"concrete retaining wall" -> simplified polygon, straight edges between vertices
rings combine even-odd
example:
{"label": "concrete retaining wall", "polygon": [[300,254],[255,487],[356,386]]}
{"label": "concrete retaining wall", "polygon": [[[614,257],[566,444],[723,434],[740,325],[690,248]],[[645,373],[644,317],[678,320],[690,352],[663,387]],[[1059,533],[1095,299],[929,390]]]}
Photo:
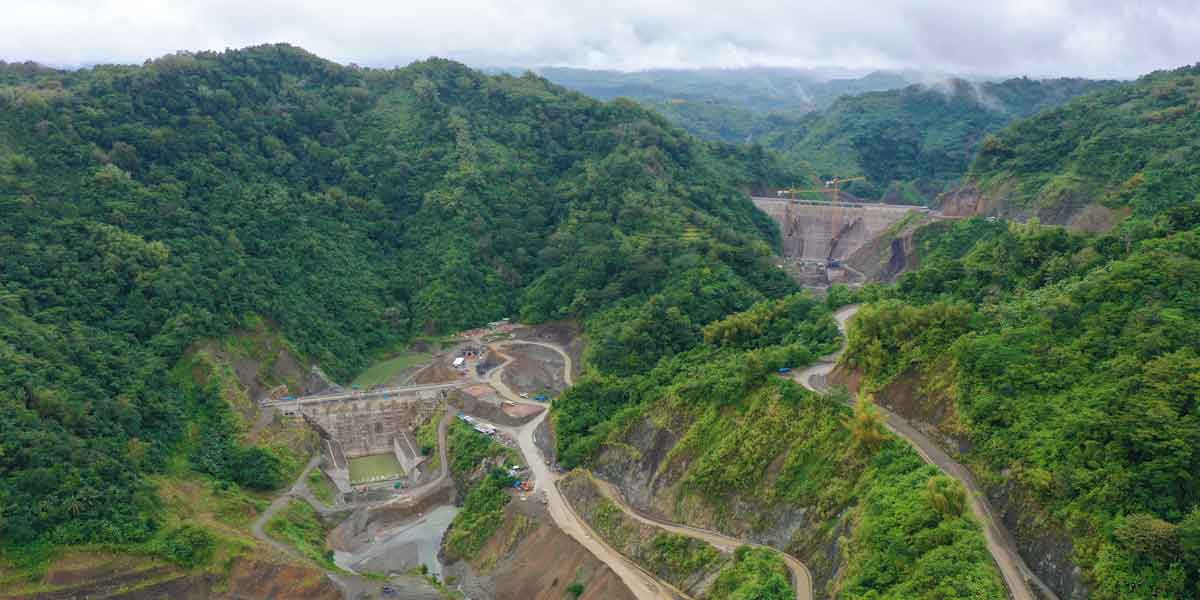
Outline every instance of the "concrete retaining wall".
{"label": "concrete retaining wall", "polygon": [[790,259],[823,262],[833,259],[844,259],[913,211],[927,211],[923,207],[876,204],[833,204],[807,201],[792,201],[785,199],[753,198],[755,205],[778,223],[783,235],[783,256]]}

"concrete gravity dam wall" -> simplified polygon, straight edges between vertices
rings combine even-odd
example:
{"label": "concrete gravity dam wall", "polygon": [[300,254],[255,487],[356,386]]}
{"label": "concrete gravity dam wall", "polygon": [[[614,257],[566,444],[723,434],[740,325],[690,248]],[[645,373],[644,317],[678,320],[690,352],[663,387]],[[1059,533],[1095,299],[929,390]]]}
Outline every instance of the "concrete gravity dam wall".
{"label": "concrete gravity dam wall", "polygon": [[784,259],[823,262],[833,259],[845,259],[911,212],[929,212],[924,207],[880,204],[839,203],[835,206],[827,202],[755,197],[753,203],[778,223],[782,234]]}

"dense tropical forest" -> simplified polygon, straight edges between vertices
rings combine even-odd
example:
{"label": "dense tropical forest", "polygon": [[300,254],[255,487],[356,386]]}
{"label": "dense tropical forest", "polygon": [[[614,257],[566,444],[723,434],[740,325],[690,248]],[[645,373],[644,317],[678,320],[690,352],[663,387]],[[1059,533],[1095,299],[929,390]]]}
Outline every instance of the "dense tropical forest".
{"label": "dense tropical forest", "polygon": [[1018,533],[1029,546],[1055,538],[1068,540],[1068,559],[1084,571],[1076,591],[1098,598],[1200,598],[1200,380],[1200,188],[1191,155],[1196,152],[1195,67],[1148,75],[1138,81],[1079,98],[1058,109],[1018,122],[987,140],[971,172],[978,183],[999,193],[1000,212],[1058,203],[1099,204],[1133,215],[1109,231],[1091,235],[1032,221],[1022,224],[978,218],[930,225],[913,236],[921,267],[903,276],[894,288],[868,290],[864,296],[878,300],[862,309],[851,332],[847,364],[864,376],[864,390],[892,403],[905,403],[906,390],[920,390],[923,415],[939,415],[932,424],[955,444],[993,492],[1015,500],[1025,514]]}
{"label": "dense tropical forest", "polygon": [[[600,102],[531,74],[489,76],[439,58],[385,70],[336,65],[289,45],[274,45],[217,53],[178,53],[136,66],[100,66],[71,72],[0,62],[0,479],[0,564],[35,564],[62,547],[85,546],[152,553],[187,568],[213,559],[212,538],[195,524],[166,519],[162,490],[183,474],[212,482],[222,495],[253,506],[245,491],[275,491],[295,475],[298,457],[250,441],[215,367],[193,350],[257,335],[346,381],[379,355],[412,339],[512,316],[530,324],[568,318],[582,323],[587,339],[584,374],[553,405],[558,460],[618,479],[652,462],[654,500],[671,519],[768,539],[805,560],[827,594],[841,598],[1003,598],[1004,589],[959,484],[926,465],[908,444],[886,432],[869,399],[893,403],[903,389],[917,389],[939,419],[932,424],[992,492],[1002,491],[1029,514],[1017,538],[1048,532],[1065,538],[1085,592],[1098,599],[1200,597],[1200,174],[1196,171],[1197,67],[1149,75],[1131,84],[1066,80],[916,86],[835,100],[829,87],[808,116],[736,112],[686,96],[688,90],[732,89],[715,74],[660,89],[667,119],[632,101]],[[1102,205],[1128,219],[1102,234],[979,218],[930,223],[912,235],[919,266],[892,286],[834,287],[822,300],[802,291],[774,264],[780,231],[746,196],[824,175],[867,174],[863,196],[921,203],[968,171],[970,182],[1011,210]],[[843,368],[860,381],[862,399],[851,409],[845,391],[817,395],[778,375],[780,368],[807,365],[840,345],[832,309],[865,302],[851,329]],[[450,546],[467,556],[493,531],[510,480],[497,471],[469,493]],[[778,564],[744,550],[715,588],[747,599],[781,591]],[[469,447],[458,438],[455,471],[493,448]],[[793,97],[765,72],[763,105]],[[651,84],[615,76],[598,84],[619,94]],[[712,139],[758,139],[769,147],[697,140],[668,119]],[[883,75],[847,86],[899,85]]]}
{"label": "dense tropical forest", "polygon": [[859,175],[867,180],[853,183],[846,190],[860,197],[912,204],[925,204],[963,178],[985,135],[1019,119],[1056,106],[1074,97],[1111,86],[1116,82],[1079,79],[1034,80],[1020,77],[999,82],[973,82],[953,78],[934,84],[917,84],[900,89],[842,97],[826,109],[790,122],[777,118],[756,141],[778,151],[791,160],[803,161],[825,177]]}
{"label": "dense tropical forest", "polygon": [[1023,121],[985,140],[971,169],[970,179],[986,195],[1001,199],[1006,206],[1027,212],[1044,212],[1049,216],[1077,212],[1093,204],[1144,217],[1150,217],[1180,203],[1194,201],[1200,190],[1200,65],[1148,74],[1134,82],[1083,97]]}
{"label": "dense tropical forest", "polygon": [[[1014,532],[1024,547],[1061,569],[1080,566],[1082,575],[1062,574],[1060,590],[1099,599],[1200,598],[1200,386],[1200,302],[1200,185],[1195,167],[1197,68],[1152,73],[1136,81],[1091,93],[1012,125],[985,140],[968,176],[996,213],[1063,216],[1097,205],[1128,217],[1106,232],[1084,233],[1031,220],[1024,224],[982,219],[936,223],[917,231],[912,240],[921,264],[891,288],[867,288],[862,297],[876,301],[861,309],[851,333],[846,365],[863,376],[863,390],[896,408],[906,406],[945,438],[980,477],[991,494],[1019,513]],[[919,408],[911,408],[913,391],[920,396]],[[1066,556],[1051,559],[1053,546]]]}
{"label": "dense tropical forest", "polygon": [[[1017,517],[1016,534],[1024,549],[1062,545],[1060,593],[1104,599],[1200,598],[1200,456],[1200,345],[1200,190],[1189,171],[1195,140],[1194,67],[1156,74],[1092,94],[1010,126],[986,141],[970,175],[1015,210],[1065,199],[1126,210],[1133,215],[1106,233],[1085,233],[1032,221],[1023,224],[979,218],[937,222],[917,230],[912,240],[921,266],[890,287],[872,285],[846,296],[831,294],[828,307],[855,299],[867,302],[854,322],[844,368],[862,377],[861,395],[895,407],[916,401],[915,417],[928,423]],[[961,506],[960,489],[944,488],[935,471],[925,472],[885,435],[877,438],[870,414],[845,415],[843,407],[769,378],[776,367],[806,363],[829,348],[832,330],[821,330],[821,309],[793,299],[763,302],[704,328],[650,369],[654,356],[605,364],[607,338],[596,339],[589,351],[595,369],[565,395],[555,415],[560,455],[568,463],[590,464],[613,475],[635,468],[623,458],[648,452],[638,441],[664,435],[681,435],[650,483],[673,486],[659,502],[678,518],[708,518],[715,527],[736,527],[741,515],[720,513],[722,506],[758,507],[816,506],[825,516],[854,505],[859,519],[837,591],[840,597],[937,597],[927,573],[938,572],[948,581],[975,582],[977,598],[994,592],[970,527],[929,555],[896,553],[900,538],[884,541],[917,515],[943,514],[925,525],[946,532]],[[852,469],[819,466],[811,457],[857,454]],[[952,576],[935,556],[969,557]],[[1054,103],[1095,83],[1067,82]],[[1073,197],[1053,195],[1056,180],[1074,181]],[[1038,89],[1041,83],[1015,80],[1018,89]],[[964,126],[972,121],[962,114],[944,121]],[[923,479],[929,483],[923,496],[914,491]],[[970,153],[960,155],[957,169],[964,169]],[[794,550],[808,561],[811,547]],[[944,597],[966,596],[967,586]],[[820,558],[808,563],[820,575]]]}
{"label": "dense tropical forest", "polygon": [[1164,213],[1146,225],[1134,223],[1106,235],[1090,236],[1035,224],[1013,225],[976,219],[922,233],[926,263],[861,311],[851,334],[847,363],[865,374],[867,390],[881,395],[917,380],[928,402],[948,405],[952,416],[937,425],[945,434],[965,440],[965,457],[997,489],[1015,483],[1041,526],[1062,529],[1074,543],[1074,562],[1083,567],[1094,598],[1200,598],[1200,456],[1200,358],[1200,204],[1193,202]]}
{"label": "dense tropical forest", "polygon": [[215,385],[191,382],[192,367],[177,368],[189,347],[236,330],[264,328],[279,332],[294,351],[342,381],[361,370],[376,351],[426,332],[443,332],[511,315],[529,321],[590,315],[610,306],[644,316],[627,331],[632,343],[661,325],[675,327],[659,354],[723,311],[791,292],[794,288],[769,260],[776,231],[742,191],[791,177],[764,153],[694,140],[631,102],[600,103],[536,77],[486,76],[455,63],[435,59],[388,71],[339,66],[284,44],[218,53],[180,53],[135,66],[103,66],[67,72],[26,64],[0,65],[0,473],[0,540],[6,555],[33,555],[63,544],[138,544],[162,535],[162,510],[151,477],[182,468],[249,489],[271,489],[283,484],[286,456],[240,442],[242,433]]}
{"label": "dense tropical forest", "polygon": [[[1018,78],[995,82],[945,78],[914,84],[915,75],[878,72],[860,78],[818,79],[815,75],[783,70],[683,71],[652,71],[625,73],[571,69],[542,69],[542,74],[555,82],[602,99],[629,97],[664,115],[670,121],[700,138],[758,145],[771,149],[825,178],[862,175],[867,181],[853,183],[846,190],[862,198],[924,205],[964,177],[985,137],[1014,121],[1057,106],[1077,96],[1113,86],[1117,82],[1068,78],[1039,80]],[[808,187],[811,180],[792,182]]]}
{"label": "dense tropical forest", "polygon": [[[993,566],[978,525],[965,509],[962,487],[925,465],[907,443],[885,432],[878,414],[848,409],[844,395],[818,395],[775,376],[780,368],[807,364],[837,348],[840,339],[830,311],[851,297],[841,288],[823,303],[805,292],[765,301],[711,322],[685,342],[630,363],[607,363],[608,344],[627,344],[623,335],[591,340],[588,372],[556,401],[553,417],[560,461],[566,466],[586,465],[607,476],[638,470],[636,458],[657,452],[643,440],[672,439],[651,481],[628,482],[642,490],[661,485],[673,491],[653,504],[675,520],[746,536],[767,535],[797,509],[805,511],[804,526],[781,546],[801,558],[820,578],[818,589],[838,598],[1004,598],[1004,588]],[[845,543],[845,553],[831,562],[823,549]],[[589,330],[606,330],[593,324],[608,317],[603,311],[589,323]]]}

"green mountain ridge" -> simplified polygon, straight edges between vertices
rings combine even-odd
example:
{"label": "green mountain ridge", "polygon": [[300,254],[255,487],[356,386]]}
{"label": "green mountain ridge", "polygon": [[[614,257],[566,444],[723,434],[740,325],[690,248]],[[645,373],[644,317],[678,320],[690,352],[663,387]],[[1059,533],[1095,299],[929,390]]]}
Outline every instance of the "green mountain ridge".
{"label": "green mountain ridge", "polygon": [[1200,445],[1200,397],[1197,386],[1200,314],[1200,204],[1192,203],[1164,213],[1151,222],[1128,221],[1117,231],[1101,235],[1070,232],[1060,227],[970,219],[928,227],[916,235],[925,258],[920,268],[906,275],[878,301],[862,309],[852,330],[844,364],[862,376],[862,389],[944,437],[1010,517],[1025,558],[1064,597],[1084,596],[1099,599],[1197,598],[1200,591],[1200,512],[1196,452]]}
{"label": "green mountain ridge", "polygon": [[1178,204],[1195,200],[1200,192],[1200,65],[1148,74],[1135,81],[1081,97],[1052,110],[1014,124],[985,140],[970,170],[969,182],[978,188],[984,205],[999,207],[993,210],[1044,216],[1049,221],[1062,222],[1094,205],[1148,218]]}
{"label": "green mountain ridge", "polygon": [[929,81],[919,75],[878,72],[856,79],[823,80],[801,71],[761,69],[675,71],[657,70],[629,73],[556,68],[540,70],[541,74],[562,85],[601,99],[628,97],[664,115],[669,121],[702,138],[760,145],[778,152],[822,177],[864,175],[868,179],[847,188],[858,197],[924,205],[961,180],[967,172],[985,136],[1018,120],[1057,106],[1073,98],[1117,85],[1117,81],[1064,78],[1037,80],[1022,77],[998,81],[973,81],[952,77]]}
{"label": "green mountain ridge", "polygon": [[62,544],[137,544],[160,531],[162,508],[147,478],[179,464],[238,485],[268,490],[282,483],[281,457],[246,443],[218,388],[190,380],[188,367],[174,368],[187,347],[267,320],[305,361],[317,362],[336,379],[347,380],[376,354],[419,333],[449,331],[510,315],[532,321],[589,315],[620,300],[627,309],[672,282],[724,287],[736,308],[795,289],[769,260],[776,229],[750,203],[743,190],[787,177],[763,154],[693,140],[631,102],[600,103],[533,77],[484,76],[454,62],[433,59],[390,71],[343,67],[287,45],[273,45],[219,53],[178,53],[136,66],[104,66],[69,72],[18,65],[0,65],[0,349],[0,541],[13,557]]}
{"label": "green mountain ridge", "polygon": [[875,71],[859,77],[828,76],[814,70],[778,68],[704,69],[682,70],[660,69],[626,72],[553,67],[536,69],[538,74],[560,85],[605,100],[624,97],[653,104],[666,101],[710,102],[738,107],[754,113],[787,112],[801,112],[824,108],[842,95],[901,88],[912,82],[913,75],[906,73]]}
{"label": "green mountain ridge", "polygon": [[[101,66],[74,72],[0,63],[0,487],[0,585],[34,574],[57,550],[79,548],[145,554],[186,569],[221,568],[264,495],[286,483],[305,441],[252,437],[231,360],[249,357],[274,385],[301,377],[313,363],[343,381],[406,341],[508,317],[531,323],[567,318],[581,322],[587,339],[583,373],[552,405],[556,453],[563,466],[589,468],[618,485],[639,509],[782,548],[807,562],[821,596],[858,599],[1004,598],[1004,587],[961,488],[885,429],[869,398],[928,423],[1017,520],[1014,532],[1031,565],[1063,595],[1110,599],[1200,598],[1200,378],[1200,212],[1195,181],[1196,67],[1153,74],[1129,84],[1059,79],[909,88],[847,97],[801,119],[772,114],[776,152],[694,138],[651,110],[627,100],[599,102],[535,76],[489,76],[440,58],[386,70],[341,66],[284,44],[230,51],[173,54],[138,66]],[[921,265],[892,286],[834,287],[823,300],[801,291],[774,263],[779,229],[746,195],[830,175],[868,174],[869,183],[850,192],[921,202],[963,176],[978,146],[969,181],[1014,211],[1102,206],[1133,216],[1100,234],[980,218],[934,222],[911,235]],[[832,310],[852,302],[866,304],[852,323],[841,369],[864,394],[852,410],[843,389],[817,395],[778,375],[809,364],[840,346]],[[756,567],[715,587],[754,597],[785,592]],[[221,504],[229,519],[200,523],[190,502]],[[457,533],[475,550],[490,525]],[[496,479],[479,502],[504,495]]]}
{"label": "green mountain ridge", "polygon": [[816,170],[824,177],[863,175],[867,181],[852,183],[846,190],[861,197],[924,205],[965,175],[985,135],[1019,119],[1057,105],[1073,97],[1109,87],[1116,82],[1078,79],[1035,80],[1019,78],[998,82],[977,83],[955,78],[936,85],[916,84],[902,89],[841,97],[828,108],[788,123],[785,119],[764,128],[765,134],[756,141]]}

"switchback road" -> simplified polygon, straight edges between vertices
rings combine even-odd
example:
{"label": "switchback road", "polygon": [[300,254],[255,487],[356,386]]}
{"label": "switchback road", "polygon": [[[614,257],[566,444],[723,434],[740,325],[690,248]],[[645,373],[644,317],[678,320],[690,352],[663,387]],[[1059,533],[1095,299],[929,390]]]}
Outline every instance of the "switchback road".
{"label": "switchback road", "polygon": [[677,595],[671,592],[668,585],[662,582],[608,545],[574,512],[555,484],[558,475],[552,471],[534,441],[534,432],[549,415],[549,407],[543,403],[531,402],[521,397],[504,383],[502,377],[503,369],[514,360],[500,352],[499,348],[506,345],[527,343],[542,346],[556,351],[564,358],[564,379],[568,386],[573,384],[571,357],[559,346],[542,342],[512,340],[492,344],[493,350],[505,358],[505,362],[490,374],[489,381],[506,399],[517,403],[541,406],[547,408],[535,418],[519,428],[509,427],[498,427],[517,440],[519,448],[530,470],[535,494],[540,491],[545,494],[547,509],[555,523],[562,531],[573,538],[604,563],[622,580],[634,596],[642,600],[675,600]]}
{"label": "switchback road", "polygon": [[731,551],[741,546],[746,546],[770,550],[782,558],[791,574],[796,600],[813,600],[813,589],[811,573],[803,562],[791,555],[770,546],[746,542],[713,531],[680,524],[662,521],[643,515],[628,505],[618,489],[608,482],[592,477],[592,480],[603,495],[613,502],[627,514],[637,521],[674,533],[700,540],[725,551]]}
{"label": "switchback road", "polygon": [[[924,461],[959,481],[967,491],[967,498],[973,514],[982,523],[987,547],[1002,575],[1010,597],[1016,600],[1038,600],[1042,598],[1059,599],[1031,570],[1020,555],[1011,535],[996,516],[982,489],[968,469],[952,458],[929,438],[903,418],[883,407],[877,407],[886,418],[886,425],[889,430],[912,445]],[[834,368],[845,348],[844,342],[842,348],[810,367],[795,373],[792,378],[809,390],[820,393],[828,389],[824,379]],[[841,308],[834,315],[843,338],[847,339],[847,322],[858,310],[858,304]],[[849,398],[847,402],[852,406],[855,399]],[[1041,594],[1035,594],[1033,587],[1037,587]],[[817,385],[812,381],[820,375]]]}

